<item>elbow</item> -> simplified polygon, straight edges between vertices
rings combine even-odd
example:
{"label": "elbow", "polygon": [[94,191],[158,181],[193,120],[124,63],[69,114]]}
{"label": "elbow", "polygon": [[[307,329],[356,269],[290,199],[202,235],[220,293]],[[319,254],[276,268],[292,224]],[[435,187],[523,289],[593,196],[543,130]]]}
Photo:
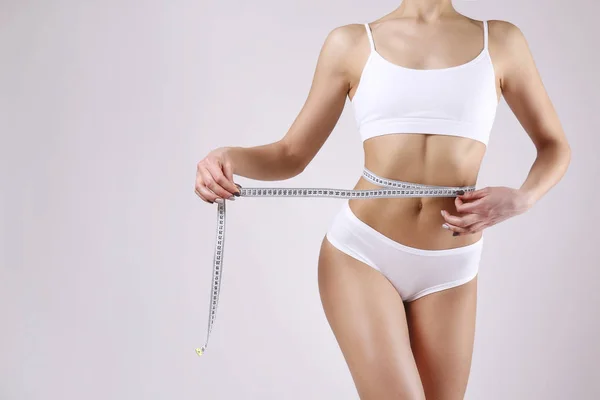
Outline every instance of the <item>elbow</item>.
{"label": "elbow", "polygon": [[570,164],[571,160],[571,148],[569,144],[567,143],[565,143],[565,147],[564,151],[566,160],[566,166],[567,168]]}
{"label": "elbow", "polygon": [[292,176],[290,177],[294,177],[301,174],[305,169],[307,165],[306,163],[299,163],[297,164],[296,164],[294,169],[292,171]]}
{"label": "elbow", "polygon": [[557,139],[548,141],[544,143],[538,147],[538,153],[545,152],[553,155],[551,156],[555,159],[555,163],[562,165],[564,170],[566,170],[570,164],[572,155],[571,147],[567,140],[563,137],[562,139]]}
{"label": "elbow", "polygon": [[567,172],[569,168],[571,161],[571,149],[569,144],[568,144],[565,140],[561,146],[560,151],[561,158],[558,158],[562,160],[562,176],[564,176]]}
{"label": "elbow", "polygon": [[296,176],[302,173],[310,162],[310,160],[304,153],[304,152],[287,143],[282,141],[280,142],[281,148],[282,165],[284,165],[285,175],[284,179],[288,179]]}
{"label": "elbow", "polygon": [[571,147],[567,140],[565,139],[563,140],[558,142],[557,145],[559,150],[558,151],[561,156],[562,156],[564,164],[565,170],[570,165],[571,159]]}

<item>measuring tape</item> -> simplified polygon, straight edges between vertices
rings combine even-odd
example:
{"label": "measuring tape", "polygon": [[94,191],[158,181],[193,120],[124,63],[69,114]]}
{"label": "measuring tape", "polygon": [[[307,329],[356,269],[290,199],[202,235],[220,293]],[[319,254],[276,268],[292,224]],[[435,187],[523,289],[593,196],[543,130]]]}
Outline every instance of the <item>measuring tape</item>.
{"label": "measuring tape", "polygon": [[[452,197],[476,190],[474,186],[457,187],[426,185],[387,179],[378,176],[365,168],[362,175],[367,180],[383,188],[378,189],[360,190],[317,188],[240,188],[240,197],[319,197],[353,199],[376,198],[439,197]],[[208,319],[208,329],[205,344],[201,347],[196,349],[196,353],[200,356],[205,353],[216,316],[222,276],[225,236],[226,209],[225,200],[221,203],[217,203],[217,227],[213,261],[212,286]]]}

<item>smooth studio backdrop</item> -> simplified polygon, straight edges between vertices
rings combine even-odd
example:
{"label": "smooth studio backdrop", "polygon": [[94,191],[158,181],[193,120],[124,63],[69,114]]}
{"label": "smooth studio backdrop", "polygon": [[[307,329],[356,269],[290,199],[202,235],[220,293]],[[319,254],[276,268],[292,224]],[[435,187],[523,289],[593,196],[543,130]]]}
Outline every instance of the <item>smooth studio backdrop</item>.
{"label": "smooth studio backdrop", "polygon": [[[0,270],[0,400],[315,399],[358,399],[348,370],[321,308],[317,285],[318,246],[342,200],[326,199],[241,199],[229,204],[227,245],[219,311],[207,353],[200,359],[193,350],[205,341],[217,206],[203,203],[193,193],[196,163],[213,148],[226,145],[254,146],[277,140],[284,135],[306,99],[320,47],[329,31],[340,25],[372,21],[401,4],[390,0],[217,1],[161,0],[144,1],[0,0],[1,263]],[[599,233],[599,102],[598,5],[591,1],[455,1],[457,10],[476,19],[503,19],[515,23],[525,33],[539,69],[572,146],[573,159],[565,179],[527,213],[489,228],[480,271],[476,343],[467,400],[600,399]],[[243,186],[352,187],[363,168],[362,147],[349,106],[328,141],[304,173],[290,181],[266,183],[237,178]],[[536,151],[505,102],[501,102],[477,186],[503,185],[517,187],[524,181]]]}

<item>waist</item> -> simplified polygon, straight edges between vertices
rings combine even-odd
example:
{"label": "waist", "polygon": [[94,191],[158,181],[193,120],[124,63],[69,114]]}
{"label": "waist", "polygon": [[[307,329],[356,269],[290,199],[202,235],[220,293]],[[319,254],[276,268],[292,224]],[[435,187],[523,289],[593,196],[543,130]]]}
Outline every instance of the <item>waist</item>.
{"label": "waist", "polygon": [[[451,215],[462,216],[456,209],[456,196],[424,196],[393,198],[381,198],[349,199],[348,204],[353,213],[361,220],[383,234],[398,242],[414,247],[433,249],[467,245],[475,242],[481,237],[481,233],[454,237],[450,231],[443,229],[442,225],[445,221],[441,214],[441,210],[447,210]],[[357,190],[368,190],[390,186],[389,182],[400,182],[409,186],[414,185],[415,188],[458,188],[465,191],[471,191],[476,189],[474,182],[468,182],[461,184],[466,180],[458,178],[447,180],[455,185],[434,185],[429,182],[424,183],[405,180],[398,180],[382,177],[387,175],[373,172],[366,166],[362,175],[354,187]],[[401,171],[395,175],[402,175]],[[389,181],[383,183],[379,180]]]}

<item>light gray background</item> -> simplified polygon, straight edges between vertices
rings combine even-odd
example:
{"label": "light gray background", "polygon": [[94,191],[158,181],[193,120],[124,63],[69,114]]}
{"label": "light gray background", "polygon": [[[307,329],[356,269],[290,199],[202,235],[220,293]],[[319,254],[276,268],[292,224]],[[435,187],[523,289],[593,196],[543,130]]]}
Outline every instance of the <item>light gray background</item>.
{"label": "light gray background", "polygon": [[[341,200],[315,199],[241,199],[229,206],[227,248],[219,314],[207,353],[199,359],[193,351],[205,341],[216,207],[202,203],[193,192],[196,163],[211,149],[225,145],[259,145],[282,137],[304,103],[321,45],[327,33],[336,26],[371,21],[400,5],[391,0],[218,1],[160,0],[146,1],[4,0],[0,2],[0,120],[1,144],[0,393],[1,400],[207,399],[358,399],[352,380],[321,308],[316,281],[318,246]],[[600,7],[593,1],[483,1],[454,3],[459,11],[477,19],[507,19],[523,29],[573,148],[573,160],[565,179],[529,212],[489,229],[481,264],[477,332],[468,399],[600,399],[600,338],[598,248],[600,213],[598,209],[599,135],[598,18]],[[363,165],[361,144],[349,106],[331,137],[304,174],[277,186],[352,187]],[[536,152],[503,100],[501,104],[477,186],[522,184]],[[268,185],[239,178],[241,185]]]}

